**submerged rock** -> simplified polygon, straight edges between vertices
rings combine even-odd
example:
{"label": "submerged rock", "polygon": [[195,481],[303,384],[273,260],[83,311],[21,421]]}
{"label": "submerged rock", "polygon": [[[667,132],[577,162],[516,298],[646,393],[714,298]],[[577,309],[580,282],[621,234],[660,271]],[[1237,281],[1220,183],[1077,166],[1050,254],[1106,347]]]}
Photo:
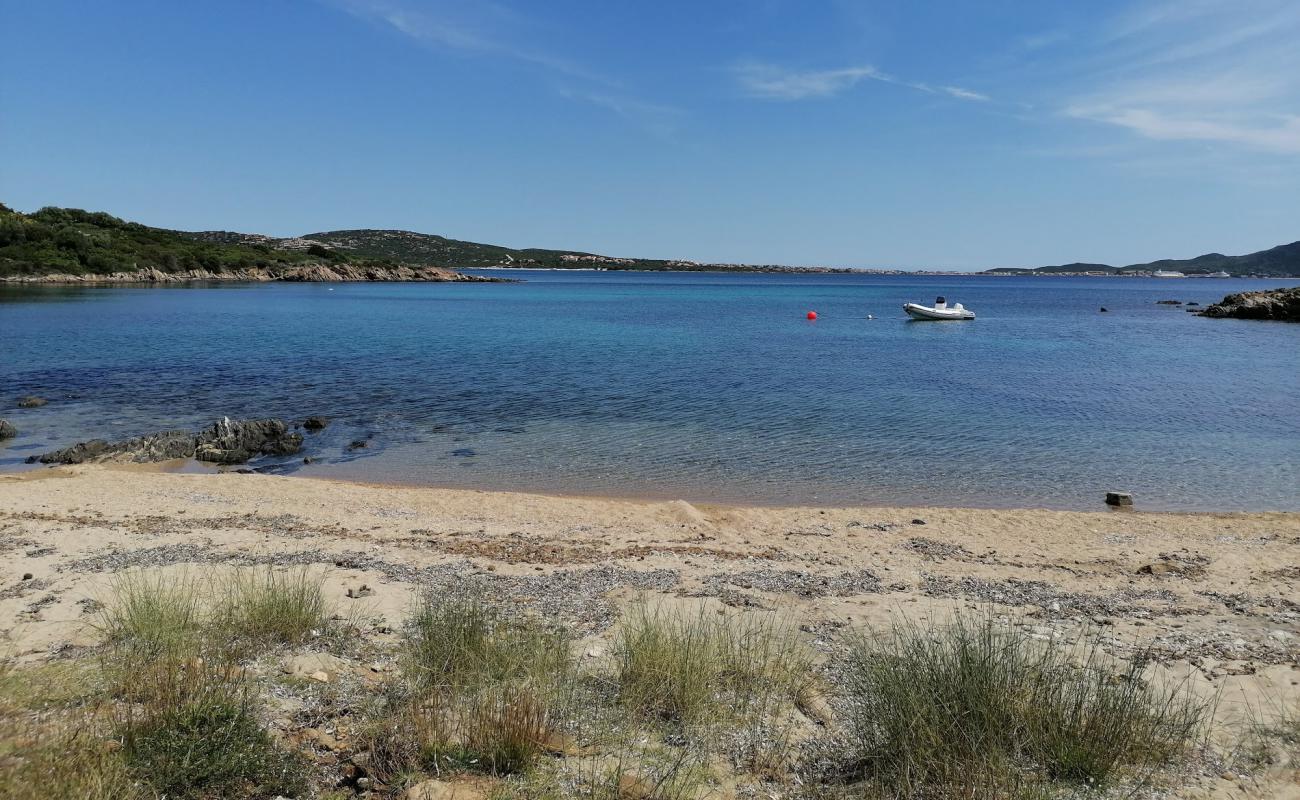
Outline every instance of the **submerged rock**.
{"label": "submerged rock", "polygon": [[35,396],[26,396],[21,398],[17,402],[17,407],[25,409],[37,408],[46,405],[48,401],[43,398]]}
{"label": "submerged rock", "polygon": [[300,434],[290,432],[286,423],[275,419],[253,420],[230,420],[226,418],[197,433],[171,430],[115,442],[97,439],[29,458],[28,463],[65,464],[111,461],[144,463],[186,458],[221,464],[241,464],[258,455],[292,455],[301,448],[302,438]]}
{"label": "submerged rock", "polygon": [[330,421],[328,417],[318,415],[314,415],[305,419],[302,425],[303,428],[310,431],[318,431],[327,427]]}
{"label": "submerged rock", "polygon": [[1300,287],[1249,292],[1228,295],[1218,303],[1208,306],[1201,312],[1202,316],[1213,317],[1295,322],[1300,322]]}
{"label": "submerged rock", "polygon": [[4,440],[13,438],[17,436],[17,429],[10,423],[6,420],[0,418],[0,440]]}

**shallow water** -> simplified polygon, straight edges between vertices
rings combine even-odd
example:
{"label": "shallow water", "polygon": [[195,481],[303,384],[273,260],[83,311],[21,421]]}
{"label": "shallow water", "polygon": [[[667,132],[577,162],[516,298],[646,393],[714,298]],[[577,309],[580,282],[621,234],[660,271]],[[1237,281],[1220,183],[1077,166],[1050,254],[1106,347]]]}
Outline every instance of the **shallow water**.
{"label": "shallow water", "polygon": [[[1169,298],[1208,304],[1230,292],[1283,285],[1275,281],[561,272],[529,272],[519,284],[270,284],[183,288],[0,288],[0,397],[21,436],[0,451],[0,469],[19,469],[25,456],[93,437],[122,437],[171,427],[196,428],[218,417],[330,415],[335,423],[308,439],[308,453],[321,458],[301,474],[440,485],[768,503],[886,503],[1095,508],[1106,489],[1130,489],[1147,509],[1300,509],[1300,325],[1205,319],[1154,301]],[[940,292],[979,313],[974,323],[907,322],[899,308],[904,301],[930,302]],[[52,400],[42,409],[14,410],[13,399],[29,393]],[[347,442],[368,436],[372,446],[349,455]]]}

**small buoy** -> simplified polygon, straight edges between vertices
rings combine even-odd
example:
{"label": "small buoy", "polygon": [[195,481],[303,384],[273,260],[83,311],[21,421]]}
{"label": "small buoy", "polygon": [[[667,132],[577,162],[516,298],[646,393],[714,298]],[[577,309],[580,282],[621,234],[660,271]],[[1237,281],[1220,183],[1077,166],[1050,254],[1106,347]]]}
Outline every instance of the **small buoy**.
{"label": "small buoy", "polygon": [[868,314],[866,318],[866,319],[870,320],[874,320],[875,318],[873,315],[869,314]]}
{"label": "small buoy", "polygon": [[809,311],[805,317],[809,320],[815,320],[819,317],[816,311]]}

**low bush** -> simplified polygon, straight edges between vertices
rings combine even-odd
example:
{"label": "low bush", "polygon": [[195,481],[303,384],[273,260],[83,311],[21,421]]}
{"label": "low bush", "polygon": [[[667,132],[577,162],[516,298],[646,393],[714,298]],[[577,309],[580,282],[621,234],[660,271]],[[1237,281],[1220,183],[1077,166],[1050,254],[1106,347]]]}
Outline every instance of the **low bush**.
{"label": "low bush", "polygon": [[1095,639],[1085,638],[1071,648],[1054,647],[990,617],[975,620],[959,617],[947,626],[931,630],[901,624],[883,635],[851,638],[843,676],[850,750],[855,771],[882,797],[1038,797],[1044,786],[1070,784],[1101,787],[1124,775],[1136,777],[1181,753],[1195,736],[1204,710],[1180,687],[1160,689],[1144,680],[1141,658],[1113,672]]}
{"label": "low bush", "polygon": [[120,708],[115,733],[122,743],[122,758],[129,772],[158,794],[170,798],[231,798],[294,795],[305,788],[305,771],[300,761],[274,741],[263,725],[243,675],[227,664],[212,664],[198,660],[182,663],[156,664],[146,673],[152,685],[133,702]]}
{"label": "low bush", "polygon": [[614,647],[620,702],[640,715],[686,725],[769,718],[793,703],[810,684],[810,657],[790,627],[772,618],[741,614],[722,616],[708,613],[703,606],[692,612],[670,612],[634,606],[617,635]]}
{"label": "low bush", "polygon": [[328,620],[328,607],[322,592],[323,578],[304,569],[280,571],[267,567],[234,571],[220,586],[220,599],[214,614],[214,627],[235,639],[253,645],[299,644],[309,638],[313,631],[323,632]]}

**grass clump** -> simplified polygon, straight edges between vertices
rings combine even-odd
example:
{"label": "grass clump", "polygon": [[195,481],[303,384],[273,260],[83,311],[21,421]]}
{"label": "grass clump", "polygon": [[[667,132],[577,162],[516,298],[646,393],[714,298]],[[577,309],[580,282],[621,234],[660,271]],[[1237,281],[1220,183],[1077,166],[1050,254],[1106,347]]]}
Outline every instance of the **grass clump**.
{"label": "grass clump", "polygon": [[548,748],[572,705],[577,678],[570,637],[566,631],[534,620],[508,618],[499,608],[473,595],[446,596],[429,594],[422,598],[408,620],[402,646],[403,680],[380,710],[369,734],[372,757],[378,777],[391,783],[412,772],[476,771],[500,776],[524,771]]}
{"label": "grass clump", "polygon": [[120,709],[114,732],[122,744],[121,758],[130,774],[161,796],[172,798],[235,798],[298,794],[305,788],[305,769],[299,760],[274,741],[260,719],[256,702],[242,672],[223,662],[197,659],[184,662],[164,662],[141,666],[150,687]]}
{"label": "grass clump", "polygon": [[793,703],[810,685],[810,657],[790,627],[770,617],[743,615],[722,616],[708,613],[703,606],[692,612],[670,612],[641,605],[634,607],[618,633],[614,647],[620,702],[639,715],[688,726],[771,716]]}
{"label": "grass clump", "polygon": [[196,646],[206,621],[201,595],[197,584],[184,574],[165,575],[160,573],[126,572],[116,579],[110,588],[110,601],[101,609],[98,628],[107,645],[126,645],[140,649],[143,656],[189,649]]}
{"label": "grass clump", "polygon": [[990,617],[973,620],[960,617],[935,631],[902,624],[879,636],[863,635],[851,640],[843,677],[847,705],[849,747],[856,770],[881,797],[1040,797],[1049,787],[1066,785],[1105,786],[1124,774],[1132,777],[1154,768],[1184,751],[1198,730],[1204,709],[1179,688],[1161,690],[1143,680],[1142,659],[1134,660],[1118,673],[1110,669],[1097,641],[1087,637],[1072,648],[1052,647]]}
{"label": "grass clump", "polygon": [[304,569],[280,571],[267,567],[263,569],[238,570],[221,585],[222,593],[215,615],[216,627],[251,643],[265,645],[298,644],[325,629],[328,618],[328,607],[322,592],[323,578]]}

